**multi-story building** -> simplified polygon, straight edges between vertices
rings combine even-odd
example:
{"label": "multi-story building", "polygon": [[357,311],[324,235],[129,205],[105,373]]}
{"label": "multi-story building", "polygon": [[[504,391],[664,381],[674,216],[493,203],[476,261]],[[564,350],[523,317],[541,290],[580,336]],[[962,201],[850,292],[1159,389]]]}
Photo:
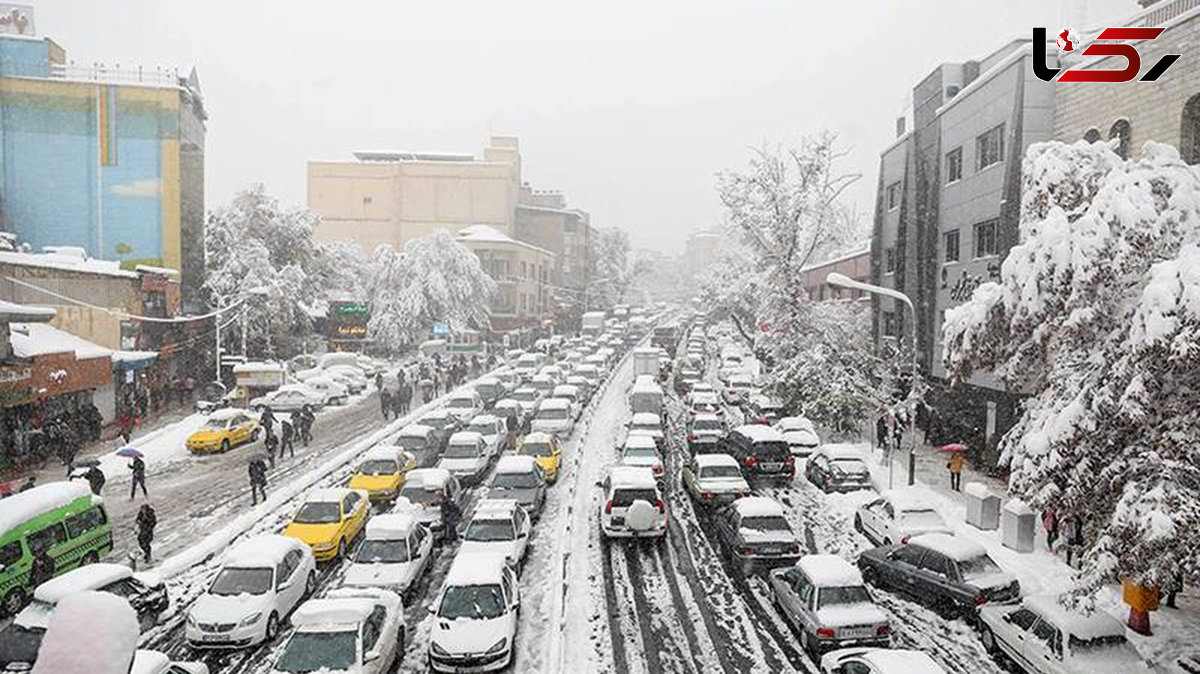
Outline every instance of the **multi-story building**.
{"label": "multi-story building", "polygon": [[514,238],[547,250],[554,254],[554,263],[549,279],[553,289],[551,310],[561,320],[574,324],[584,311],[594,233],[590,223],[589,214],[584,211],[568,208],[565,197],[560,192],[532,190],[526,183],[521,189],[521,198],[516,210]]}
{"label": "multi-story building", "polygon": [[701,275],[714,264],[718,261],[724,238],[720,233],[704,231],[692,234],[686,239],[683,257],[683,263],[684,273],[691,278],[695,278]]}
{"label": "multi-story building", "polygon": [[44,245],[69,245],[83,248],[93,257],[121,261],[128,269],[140,263],[180,270],[187,291],[199,285],[203,271],[205,111],[195,70],[186,78],[169,71],[76,66],[68,62],[64,49],[50,39],[31,36],[26,34],[0,34],[0,229],[12,232],[38,250]]}
{"label": "multi-story building", "polygon": [[829,274],[838,273],[847,276],[853,280],[867,283],[871,283],[871,239],[866,239],[827,259],[805,267],[800,272],[801,282],[810,299],[819,301],[852,299],[868,301],[869,297],[861,291],[854,291],[830,286],[826,281]]}
{"label": "multi-story building", "polygon": [[538,326],[549,316],[552,286],[550,276],[556,259],[551,251],[511,237],[491,226],[476,225],[461,229],[455,238],[479,257],[482,267],[497,283],[499,289],[492,301],[490,317],[492,332],[501,333]]}

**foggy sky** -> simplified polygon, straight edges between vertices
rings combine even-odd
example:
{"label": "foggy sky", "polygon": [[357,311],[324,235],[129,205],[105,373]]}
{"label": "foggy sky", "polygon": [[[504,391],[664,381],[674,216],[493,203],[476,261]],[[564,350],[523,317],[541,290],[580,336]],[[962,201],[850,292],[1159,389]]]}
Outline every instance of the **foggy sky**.
{"label": "foggy sky", "polygon": [[[520,137],[524,177],[536,188],[565,191],[569,205],[590,211],[594,224],[626,227],[636,245],[676,253],[688,233],[718,224],[723,216],[714,192],[714,172],[744,165],[751,144],[789,142],[824,129],[835,131],[849,152],[842,168],[864,176],[847,195],[867,223],[872,212],[879,153],[894,137],[894,118],[910,110],[911,87],[940,62],[978,58],[1039,24],[1053,29],[1078,15],[1084,0],[930,0],[791,2],[783,0],[678,1],[458,0],[309,2],[305,0],[45,0],[33,3],[38,32],[60,43],[74,62],[197,68],[208,112],[206,203],[211,209],[251,182],[262,182],[287,205],[305,204],[305,162],[315,159],[347,159],[357,149],[401,149],[479,153],[490,132]],[[1090,0],[1086,25],[1125,16],[1139,9],[1133,0]]]}

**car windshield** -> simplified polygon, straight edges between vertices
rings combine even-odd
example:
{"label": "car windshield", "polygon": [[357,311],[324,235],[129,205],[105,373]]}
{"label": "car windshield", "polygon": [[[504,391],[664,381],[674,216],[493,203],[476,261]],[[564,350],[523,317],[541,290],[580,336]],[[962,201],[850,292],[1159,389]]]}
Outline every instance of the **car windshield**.
{"label": "car windshield", "polygon": [[520,390],[513,393],[513,399],[522,402],[531,402],[537,399],[539,396],[538,392],[533,390]]}
{"label": "car windshield", "polygon": [[435,415],[430,415],[422,418],[420,421],[421,424],[437,429],[441,429],[450,423],[451,419],[449,416]]}
{"label": "car windshield", "polygon": [[494,476],[491,483],[492,488],[501,489],[527,489],[536,488],[538,485],[537,475],[532,472],[507,472],[501,473],[497,472]]}
{"label": "car windshield", "polygon": [[625,448],[624,455],[627,458],[657,458],[657,453],[653,448],[639,447],[633,446]]}
{"label": "car windshield", "polygon": [[700,477],[705,478],[732,478],[741,477],[741,469],[737,466],[718,465],[714,466],[708,466],[701,469],[700,473]]}
{"label": "car windshield", "polygon": [[267,593],[272,588],[273,570],[269,568],[227,568],[222,569],[210,587],[209,592],[214,595],[225,596],[231,596],[243,594],[259,595]]}
{"label": "car windshield", "polygon": [[753,454],[761,461],[771,461],[776,462],[781,461],[790,455],[790,450],[786,442],[776,441],[769,441],[765,442],[758,442],[754,444]]}
{"label": "car windshield", "polygon": [[854,458],[836,458],[831,463],[832,468],[842,473],[851,474],[866,474],[868,471],[867,467],[860,459]]}
{"label": "car windshield", "polygon": [[845,586],[843,587],[830,587],[820,588],[818,598],[818,608],[827,608],[832,606],[868,603],[872,603],[866,588],[862,586]]}
{"label": "car windshield", "polygon": [[226,419],[208,419],[205,423],[203,427],[204,430],[222,430],[227,428],[232,422],[232,420]]}
{"label": "car windshield", "polygon": [[723,427],[721,421],[713,419],[700,419],[693,422],[693,430],[722,430]]}
{"label": "car windshield", "polygon": [[537,419],[548,420],[562,420],[568,418],[568,410],[561,408],[542,408],[537,414]]}
{"label": "car windshield", "polygon": [[366,475],[391,475],[398,472],[398,466],[396,461],[385,459],[366,460],[359,466],[359,473]]}
{"label": "car windshield", "polygon": [[460,410],[475,409],[474,398],[456,398],[450,400],[447,405],[448,408],[453,409],[462,409]]}
{"label": "car windshield", "polygon": [[751,516],[742,518],[740,524],[740,529],[745,529],[759,531],[790,531],[790,527],[786,519],[781,516]]}
{"label": "car windshield", "polygon": [[464,459],[477,458],[480,454],[480,450],[478,444],[473,443],[457,443],[449,445],[443,454],[443,458],[456,459]]}
{"label": "car windshield", "polygon": [[958,564],[963,580],[969,583],[996,574],[1003,573],[998,566],[988,555],[983,554],[960,562]]}
{"label": "car windshield", "polygon": [[1073,635],[1069,636],[1069,647],[1072,655],[1092,659],[1110,657],[1117,652],[1122,652],[1129,648],[1128,642],[1125,636],[1120,634],[1108,635],[1085,639]]}
{"label": "car windshield", "polygon": [[628,507],[634,502],[638,500],[646,501],[653,504],[659,500],[658,495],[654,489],[636,489],[624,488],[615,490],[611,499],[614,507]]}
{"label": "car windshield", "polygon": [[20,611],[14,620],[16,626],[31,632],[45,632],[56,605],[40,600],[35,600],[30,604]]}
{"label": "car windshield", "polygon": [[525,442],[520,445],[519,454],[528,456],[541,457],[547,457],[552,455],[552,448],[550,442]]}
{"label": "car windshield", "polygon": [[300,673],[323,671],[343,671],[348,670],[357,664],[357,632],[352,630],[332,631],[296,632],[288,642],[283,653],[275,665],[277,671]]}
{"label": "car windshield", "polygon": [[368,539],[363,542],[354,558],[356,563],[403,563],[409,561],[406,540],[388,540]]}
{"label": "car windshield", "polygon": [[490,619],[500,617],[505,610],[502,592],[499,585],[467,585],[446,587],[438,612],[439,617],[450,619]]}
{"label": "car windshield", "polygon": [[302,524],[325,524],[340,522],[341,515],[339,503],[323,503],[307,503],[302,506],[294,518],[294,522]]}
{"label": "car windshield", "polygon": [[409,486],[407,485],[400,490],[400,496],[414,504],[429,505],[440,504],[442,497],[442,493],[440,489],[432,488],[427,488],[420,486]]}
{"label": "car windshield", "polygon": [[491,542],[510,541],[515,538],[514,528],[511,520],[473,519],[469,524],[463,536],[464,540],[480,542]]}
{"label": "car windshield", "polygon": [[910,528],[932,528],[944,526],[945,524],[938,512],[932,509],[918,509],[916,510],[905,510],[900,512],[900,522],[903,527]]}
{"label": "car windshield", "polygon": [[643,422],[641,423],[633,423],[631,426],[631,430],[653,433],[661,432],[662,429],[660,424],[653,422]]}

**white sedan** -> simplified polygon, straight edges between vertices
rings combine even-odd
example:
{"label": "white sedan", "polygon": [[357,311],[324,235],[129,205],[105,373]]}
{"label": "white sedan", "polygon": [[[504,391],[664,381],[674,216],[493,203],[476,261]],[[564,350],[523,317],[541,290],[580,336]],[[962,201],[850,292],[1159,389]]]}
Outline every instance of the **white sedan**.
{"label": "white sedan", "polygon": [[301,410],[306,405],[317,411],[325,406],[326,398],[324,394],[301,384],[286,385],[250,401],[250,408],[260,411],[265,408],[269,408],[274,412],[293,412]]}
{"label": "white sedan", "polygon": [[271,671],[292,674],[315,672],[358,674],[381,674],[392,671],[404,652],[405,632],[403,604],[399,596],[390,591],[367,588],[345,588],[332,590],[323,598],[309,600],[296,611],[291,620],[295,629]]}
{"label": "white sedan", "polygon": [[945,670],[924,652],[912,650],[873,648],[847,648],[833,651],[823,656],[820,663],[822,674],[946,674]]}
{"label": "white sedan", "polygon": [[909,489],[894,489],[883,493],[881,497],[859,507],[856,513],[854,523],[856,529],[878,545],[905,544],[911,536],[927,533],[953,533],[950,528],[938,512],[932,500],[927,499]]}

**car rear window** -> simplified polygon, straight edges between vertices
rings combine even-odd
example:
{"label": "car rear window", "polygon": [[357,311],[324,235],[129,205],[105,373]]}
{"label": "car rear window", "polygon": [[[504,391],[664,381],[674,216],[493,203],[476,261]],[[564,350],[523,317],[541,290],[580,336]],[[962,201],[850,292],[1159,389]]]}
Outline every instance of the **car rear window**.
{"label": "car rear window", "polygon": [[752,451],[755,456],[761,460],[770,461],[780,461],[789,456],[790,452],[786,442],[771,441],[754,443]]}
{"label": "car rear window", "polygon": [[658,500],[658,496],[655,490],[651,489],[615,489],[611,500],[614,507],[629,507],[634,501],[641,500],[646,501],[652,504]]}

